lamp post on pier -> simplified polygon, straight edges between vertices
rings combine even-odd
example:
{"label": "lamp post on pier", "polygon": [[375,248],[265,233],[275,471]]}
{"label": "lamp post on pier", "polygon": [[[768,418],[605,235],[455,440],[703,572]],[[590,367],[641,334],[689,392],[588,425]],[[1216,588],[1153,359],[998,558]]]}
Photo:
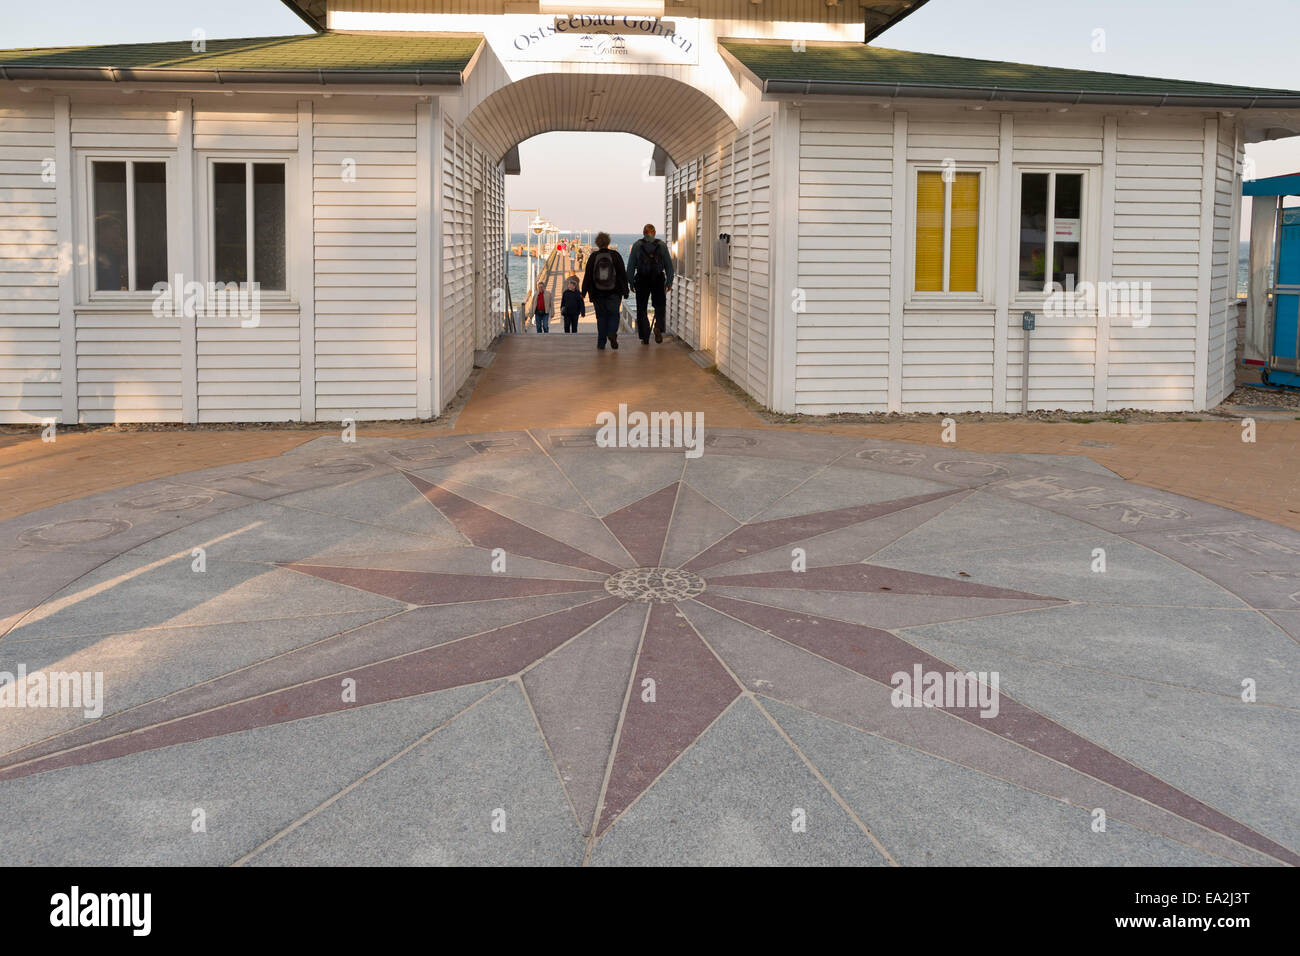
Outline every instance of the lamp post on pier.
{"label": "lamp post on pier", "polygon": [[[536,257],[540,264],[543,236],[548,224],[537,214],[530,224],[530,232],[536,237],[537,247]],[[536,279],[533,254],[530,249],[529,264],[529,289],[531,295]]]}

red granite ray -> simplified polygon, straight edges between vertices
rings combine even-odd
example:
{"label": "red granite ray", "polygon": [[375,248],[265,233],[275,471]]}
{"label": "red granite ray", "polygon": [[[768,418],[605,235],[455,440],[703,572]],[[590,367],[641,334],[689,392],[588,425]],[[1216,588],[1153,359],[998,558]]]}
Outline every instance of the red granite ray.
{"label": "red granite ray", "polygon": [[645,604],[627,604],[525,672],[522,679],[537,721],[573,807],[583,835],[592,835],[601,790],[614,746],[620,718],[650,606]]}
{"label": "red granite ray", "polygon": [[410,473],[401,472],[474,546],[491,549],[503,548],[506,552],[559,564],[612,574],[621,569],[513,520]]}
{"label": "red granite ray", "polygon": [[655,567],[659,565],[670,521],[677,496],[678,482],[674,482],[658,491],[606,516],[602,520],[640,567]]}
{"label": "red granite ray", "polygon": [[551,594],[590,591],[603,591],[603,583],[577,580],[509,577],[502,575],[426,572],[330,566],[293,563],[280,566],[321,579],[346,585],[405,602],[424,606]]}
{"label": "red granite ray", "polygon": [[1240,863],[1258,864],[1262,859],[1254,850],[1111,787],[1094,778],[935,709],[900,710],[891,704],[891,694],[866,677],[823,659],[766,632],[738,622],[692,600],[678,606],[742,684],[764,698],[785,702],[797,709],[893,741],[905,747],[1083,808],[1106,807],[1108,814],[1163,836]]}
{"label": "red granite ray", "polygon": [[[432,647],[263,694],[23,762],[24,750],[9,754],[0,770],[0,780],[13,779],[64,767],[81,765],[247,730],[491,680],[515,674],[617,609],[624,603],[612,597],[489,632],[484,635]],[[342,678],[356,680],[356,702],[343,702]]]}
{"label": "red granite ray", "polygon": [[483,609],[475,618],[482,626],[457,635],[423,619],[434,607],[401,612],[258,661],[225,674],[102,717],[0,755],[0,767],[95,742],[311,681],[456,640],[472,639],[499,629],[578,607],[600,599],[594,591],[571,595],[571,602],[548,612],[503,614],[504,608]]}
{"label": "red granite ray", "polygon": [[1046,604],[1069,603],[1060,599],[961,580],[867,564],[851,564],[834,566],[812,567],[802,572],[787,571],[761,572],[714,577],[705,576],[710,585],[860,592],[892,591],[903,593],[939,596],[999,598],[1042,601]]}
{"label": "red granite ray", "polygon": [[[658,775],[680,756],[740,693],[740,688],[671,604],[652,605],[628,700],[596,832],[602,832],[651,785]],[[645,702],[642,697],[646,678],[654,680],[655,702]]]}
{"label": "red granite ray", "polygon": [[[1000,692],[997,716],[981,717],[979,706],[935,707],[1002,737],[1268,855],[1294,865],[1300,865],[1300,856],[1257,832]],[[950,672],[958,669],[888,632],[843,621],[827,619],[706,593],[694,599],[699,602],[892,688],[891,675],[900,671],[911,674],[916,664],[924,671]]]}
{"label": "red granite ray", "polygon": [[961,493],[961,488],[929,494],[837,509],[743,525],[683,565],[683,569],[697,571],[736,559],[738,552],[753,554],[790,544],[899,511],[926,502]]}

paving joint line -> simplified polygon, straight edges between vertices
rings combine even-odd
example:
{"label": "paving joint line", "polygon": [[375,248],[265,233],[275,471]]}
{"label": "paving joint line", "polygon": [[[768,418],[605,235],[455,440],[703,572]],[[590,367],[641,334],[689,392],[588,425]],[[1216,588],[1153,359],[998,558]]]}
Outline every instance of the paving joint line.
{"label": "paving joint line", "polygon": [[[306,813],[302,815],[242,856],[227,865],[233,867],[241,867],[287,835],[300,827],[351,792],[418,747],[427,742],[452,723],[504,688],[507,682],[502,681],[500,686],[491,689],[429,731],[378,764]],[[491,681],[479,682],[485,684]]]}

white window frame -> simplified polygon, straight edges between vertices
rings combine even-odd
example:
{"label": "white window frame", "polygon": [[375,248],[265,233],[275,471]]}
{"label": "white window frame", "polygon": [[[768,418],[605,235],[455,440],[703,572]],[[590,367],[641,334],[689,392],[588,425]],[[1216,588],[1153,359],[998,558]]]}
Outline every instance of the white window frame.
{"label": "white window frame", "polygon": [[174,150],[131,150],[93,149],[76,151],[74,162],[77,181],[83,200],[81,204],[81,221],[76,230],[86,254],[79,269],[80,301],[84,303],[152,303],[155,295],[152,289],[130,290],[96,290],[95,206],[93,162],[127,163],[126,189],[128,277],[131,285],[136,285],[134,186],[132,168],[133,163],[163,163],[165,168],[167,251],[167,281],[171,283],[175,262],[175,242],[178,219]]}
{"label": "white window frame", "polygon": [[[979,177],[979,201],[977,254],[975,291],[918,291],[915,286],[916,278],[917,201],[919,174],[923,172],[943,173],[948,168],[939,163],[908,163],[908,198],[906,243],[907,249],[906,304],[922,306],[939,302],[990,303],[992,286],[987,270],[989,259],[987,249],[993,220],[990,214],[991,198],[993,194],[991,183],[997,164],[981,163],[960,163],[953,169],[953,173],[976,173]],[[944,266],[943,283],[946,289],[949,283],[951,212],[951,182],[945,182],[944,225]]]}
{"label": "white window frame", "polygon": [[1051,278],[1045,271],[1043,290],[1028,291],[1020,289],[1019,260],[1023,177],[1027,174],[1050,174],[1049,181],[1046,262],[1051,263],[1050,253],[1054,243],[1055,201],[1055,174],[1082,175],[1081,196],[1080,265],[1075,280],[1076,288],[1081,282],[1096,282],[1096,258],[1094,243],[1099,235],[1098,228],[1101,213],[1098,189],[1100,178],[1096,173],[1101,168],[1096,166],[1054,165],[1015,165],[1012,204],[1013,251],[1008,266],[1011,273],[1012,302],[1040,307],[1054,290],[1050,288]]}
{"label": "white window frame", "polygon": [[281,152],[277,153],[241,152],[229,154],[214,151],[202,154],[203,185],[204,195],[200,204],[200,231],[202,280],[206,282],[216,282],[214,229],[215,225],[215,165],[219,163],[244,164],[246,168],[246,251],[249,282],[257,281],[253,258],[255,254],[252,165],[272,163],[283,165],[285,169],[285,238],[286,288],[282,290],[260,289],[262,302],[291,302],[295,293],[294,245],[295,221],[291,205],[296,181],[296,156]]}

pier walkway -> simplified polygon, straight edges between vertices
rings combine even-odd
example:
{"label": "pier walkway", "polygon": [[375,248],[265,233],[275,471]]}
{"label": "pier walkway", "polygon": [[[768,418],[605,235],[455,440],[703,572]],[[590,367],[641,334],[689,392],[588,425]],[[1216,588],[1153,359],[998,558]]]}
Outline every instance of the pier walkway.
{"label": "pier walkway", "polygon": [[673,338],[643,346],[633,334],[620,335],[620,349],[599,351],[595,347],[594,323],[589,316],[576,335],[557,335],[554,321],[551,334],[503,336],[496,347],[497,357],[476,385],[456,421],[455,430],[462,433],[535,426],[540,420],[553,427],[573,426],[590,427],[599,411],[616,411],[620,401],[631,408],[703,412],[706,426],[761,427],[763,422],[713,376],[691,361],[689,349]]}
{"label": "pier walkway", "polygon": [[[571,276],[577,276],[580,288],[587,257],[596,250],[594,246],[586,246],[580,252],[575,248],[562,252],[552,251],[542,264],[540,273],[554,301],[557,314],[551,318],[550,333],[563,333],[563,321],[558,313],[566,280]],[[530,311],[528,306],[535,291],[535,285],[526,289],[510,288],[510,298],[515,307],[516,325],[515,331],[525,334],[537,332],[531,321],[521,321],[520,304],[524,306],[522,315],[526,316]],[[635,316],[635,301],[631,299],[625,301],[620,330],[625,333],[633,331]],[[581,317],[578,328],[579,333],[596,333],[596,327],[594,310],[590,302],[586,301],[586,314]],[[626,258],[627,250],[620,250],[616,244],[610,246]],[[654,311],[651,307],[650,316],[653,322]]]}

